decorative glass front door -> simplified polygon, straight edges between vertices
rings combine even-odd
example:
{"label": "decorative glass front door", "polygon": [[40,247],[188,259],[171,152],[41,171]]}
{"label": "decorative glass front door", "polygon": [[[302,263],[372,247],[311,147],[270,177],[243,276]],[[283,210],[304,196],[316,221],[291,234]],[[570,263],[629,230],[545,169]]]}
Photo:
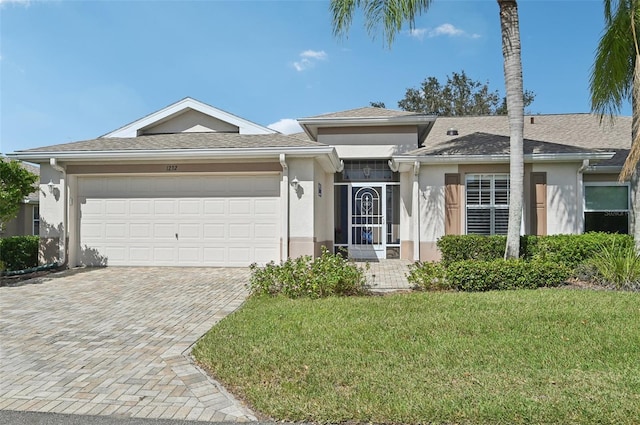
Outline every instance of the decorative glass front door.
{"label": "decorative glass front door", "polygon": [[381,259],[386,258],[386,234],[385,217],[386,193],[384,185],[364,185],[352,184],[351,188],[349,244],[349,256],[358,259]]}

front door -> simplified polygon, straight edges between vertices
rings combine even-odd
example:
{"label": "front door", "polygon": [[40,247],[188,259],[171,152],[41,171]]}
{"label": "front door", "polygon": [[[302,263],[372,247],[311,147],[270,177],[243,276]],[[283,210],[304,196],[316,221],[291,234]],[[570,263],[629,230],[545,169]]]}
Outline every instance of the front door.
{"label": "front door", "polygon": [[384,185],[352,184],[351,188],[349,246],[349,256],[358,259],[386,259],[386,233],[385,229],[386,193]]}

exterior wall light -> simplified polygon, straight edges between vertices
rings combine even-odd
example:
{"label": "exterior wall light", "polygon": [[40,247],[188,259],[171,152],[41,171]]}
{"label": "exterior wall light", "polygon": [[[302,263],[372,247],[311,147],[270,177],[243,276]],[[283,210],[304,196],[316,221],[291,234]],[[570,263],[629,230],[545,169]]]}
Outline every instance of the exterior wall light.
{"label": "exterior wall light", "polygon": [[299,179],[298,181],[297,177],[293,177],[295,178],[291,181],[291,184],[294,190],[297,191],[299,187]]}
{"label": "exterior wall light", "polygon": [[54,184],[50,178],[50,182],[47,185],[50,193],[53,193],[54,188]]}

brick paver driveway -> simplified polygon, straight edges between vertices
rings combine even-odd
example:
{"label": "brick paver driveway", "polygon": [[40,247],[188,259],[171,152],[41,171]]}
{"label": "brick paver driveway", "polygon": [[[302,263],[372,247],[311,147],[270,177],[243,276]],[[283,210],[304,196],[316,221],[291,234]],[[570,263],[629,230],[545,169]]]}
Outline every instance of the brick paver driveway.
{"label": "brick paver driveway", "polygon": [[194,365],[189,356],[191,345],[215,323],[240,306],[247,294],[244,286],[250,275],[246,269],[157,268],[105,268],[90,270],[16,287],[0,287],[0,409],[48,412],[198,420],[245,421],[255,419],[250,410],[244,407]]}

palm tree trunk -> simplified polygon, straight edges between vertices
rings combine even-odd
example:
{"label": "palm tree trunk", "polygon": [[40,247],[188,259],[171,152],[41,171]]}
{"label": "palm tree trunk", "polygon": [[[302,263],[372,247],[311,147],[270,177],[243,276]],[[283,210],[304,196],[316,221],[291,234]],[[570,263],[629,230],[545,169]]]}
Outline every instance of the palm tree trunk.
{"label": "palm tree trunk", "polygon": [[497,0],[500,8],[500,14],[506,95],[510,135],[510,188],[509,217],[505,258],[519,258],[520,238],[524,192],[524,157],[523,146],[524,112],[523,85],[518,11],[516,0]]}

